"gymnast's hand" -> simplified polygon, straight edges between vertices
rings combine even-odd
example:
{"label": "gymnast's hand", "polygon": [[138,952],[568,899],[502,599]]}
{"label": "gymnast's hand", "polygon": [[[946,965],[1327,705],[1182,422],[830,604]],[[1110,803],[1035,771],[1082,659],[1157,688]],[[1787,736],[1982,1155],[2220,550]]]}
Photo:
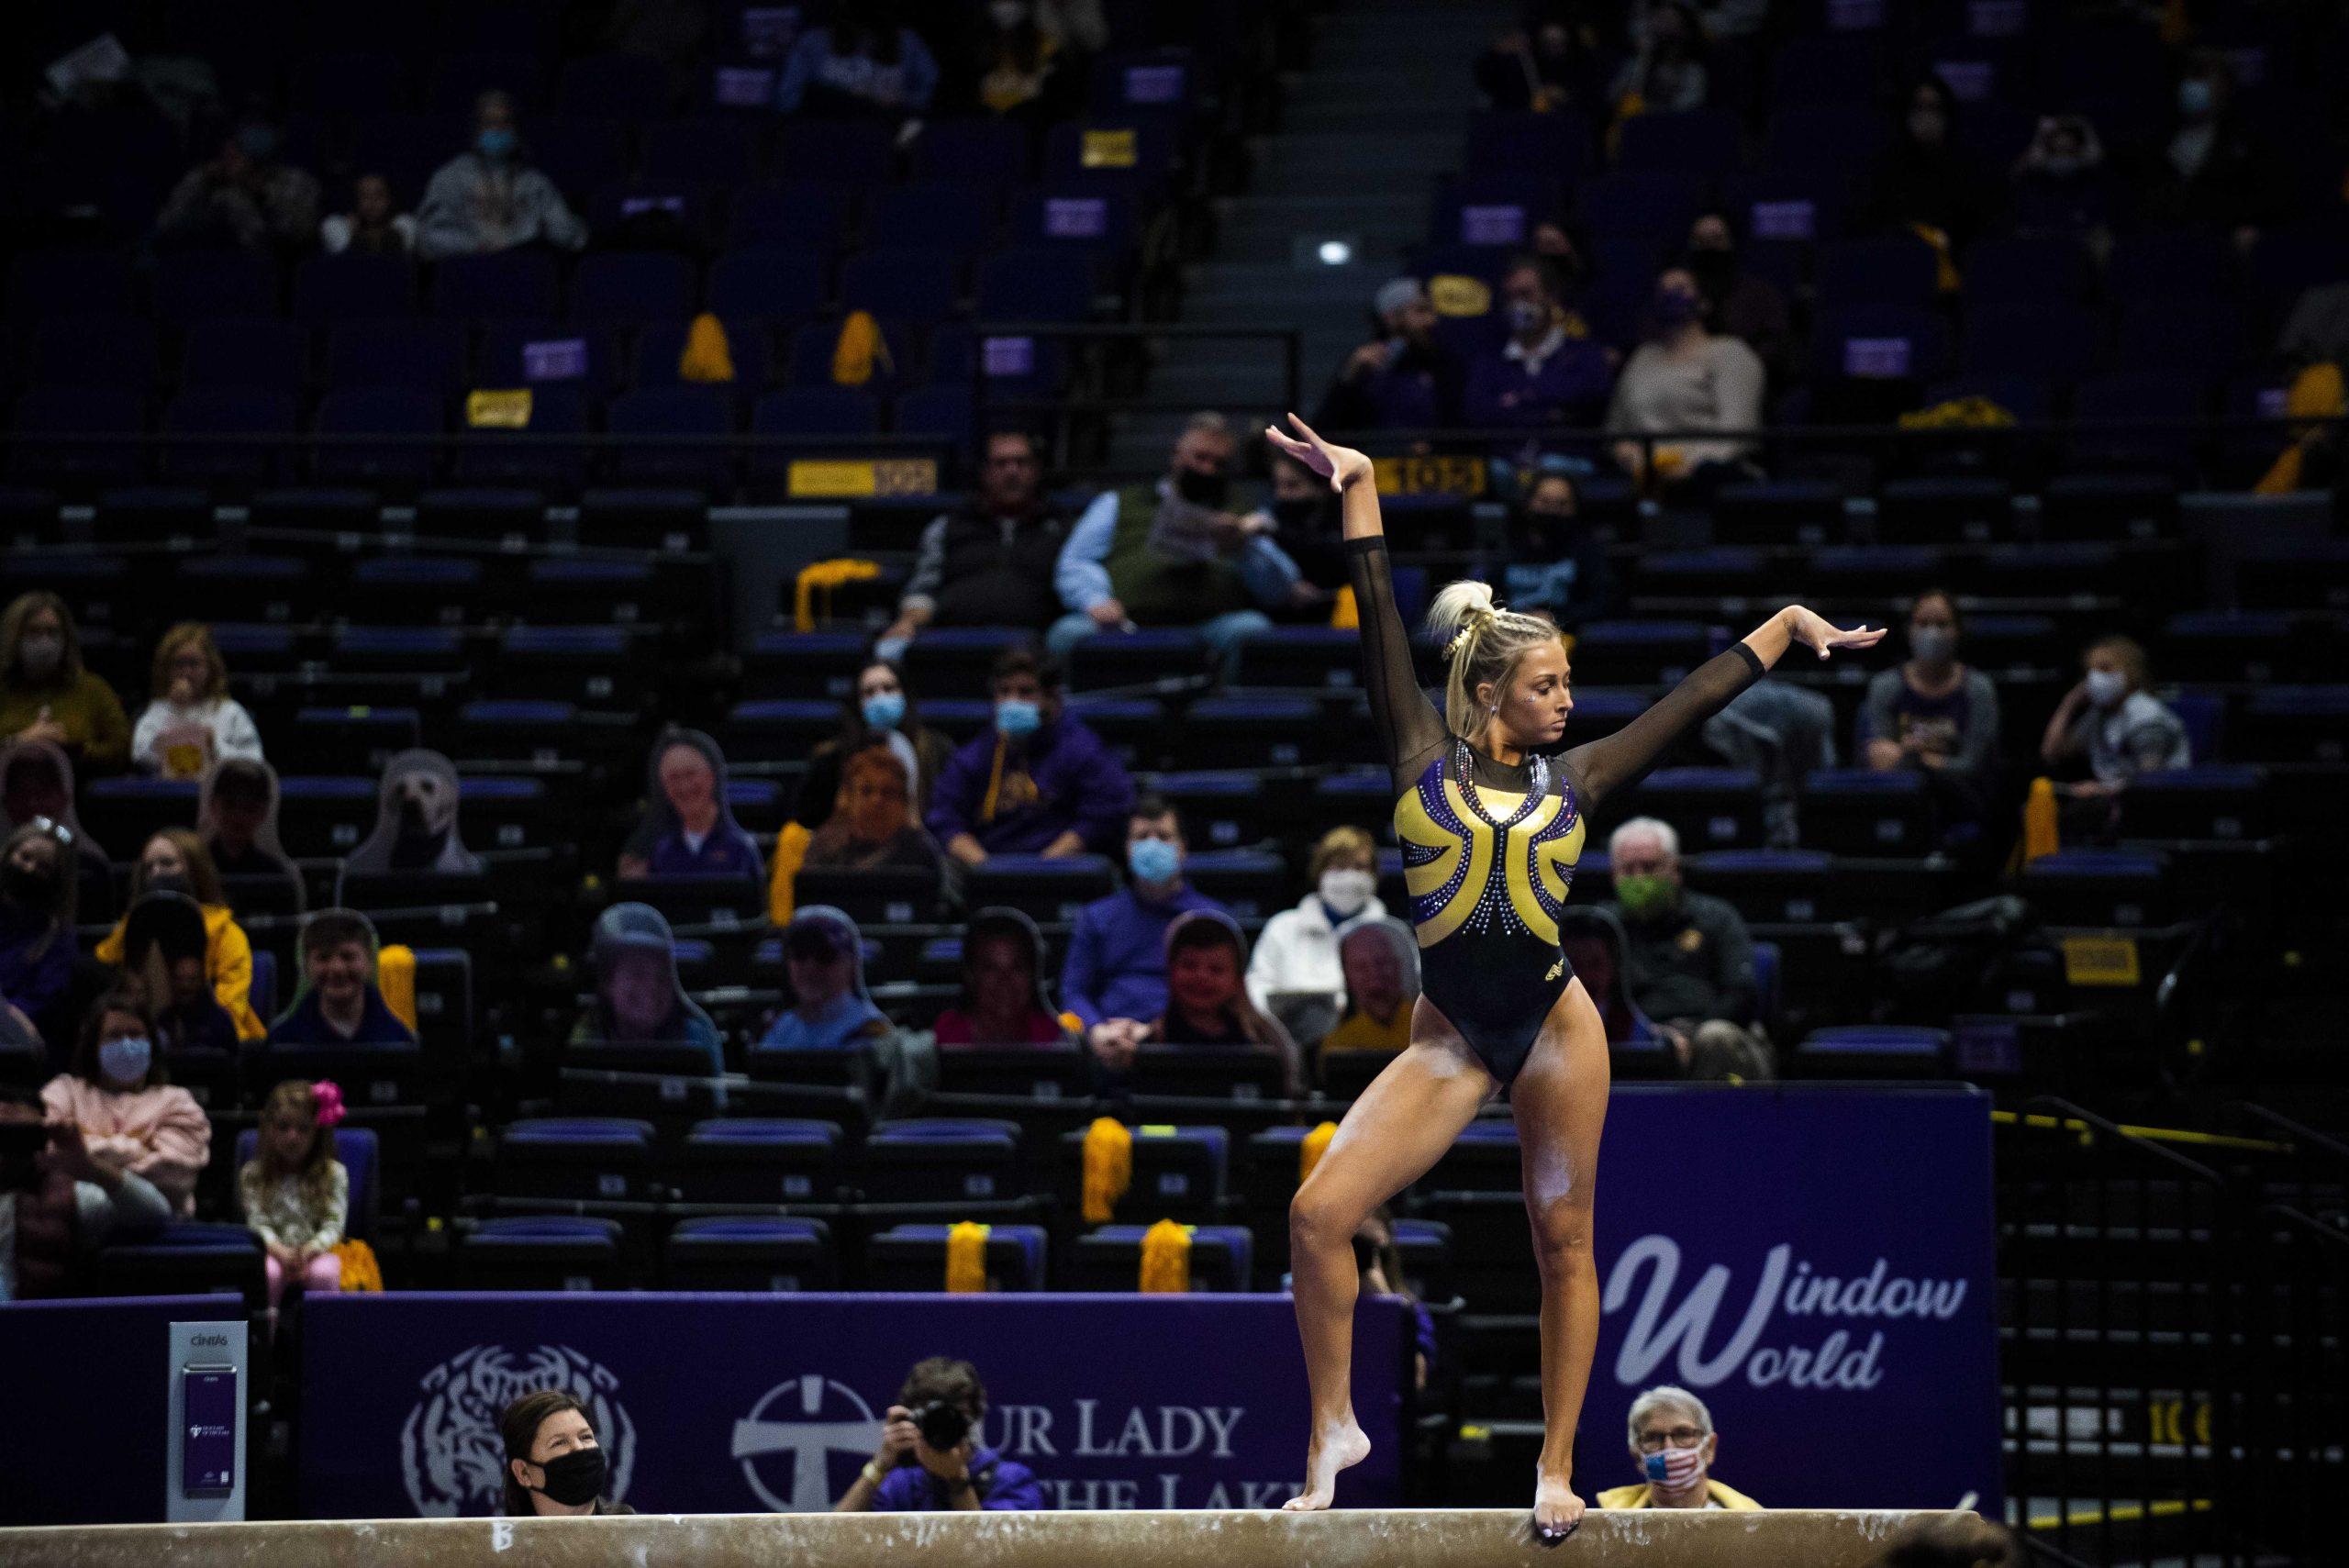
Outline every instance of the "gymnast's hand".
{"label": "gymnast's hand", "polygon": [[1884,638],[1887,628],[1863,627],[1855,630],[1844,630],[1807,607],[1794,606],[1781,612],[1781,620],[1791,641],[1813,649],[1822,661],[1838,649],[1863,649],[1873,647]]}
{"label": "gymnast's hand", "polygon": [[1304,439],[1288,435],[1274,426],[1266,426],[1265,436],[1279,450],[1315,472],[1330,479],[1332,488],[1341,492],[1372,475],[1372,461],[1358,450],[1330,445],[1293,412],[1286,417]]}

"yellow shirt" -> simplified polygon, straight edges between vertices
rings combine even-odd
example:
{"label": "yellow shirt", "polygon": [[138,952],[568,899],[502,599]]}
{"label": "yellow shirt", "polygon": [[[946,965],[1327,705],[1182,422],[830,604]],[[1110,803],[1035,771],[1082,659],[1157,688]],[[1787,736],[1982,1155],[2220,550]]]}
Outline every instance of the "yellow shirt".
{"label": "yellow shirt", "polygon": [[[253,1011],[249,998],[252,976],[252,956],[249,939],[234,920],[232,912],[227,906],[201,905],[207,938],[206,973],[220,1006],[229,1014],[240,1040],[258,1040],[266,1037],[266,1027]],[[102,962],[117,966],[123,962],[126,917],[95,947],[95,956]]]}
{"label": "yellow shirt", "polygon": [[[1596,1505],[1598,1508],[1611,1510],[1646,1509],[1652,1507],[1650,1483],[1642,1483],[1608,1489],[1599,1494]],[[1760,1510],[1764,1506],[1709,1477],[1707,1482],[1708,1501],[1726,1510]]]}
{"label": "yellow shirt", "polygon": [[13,684],[0,687],[0,736],[13,736],[34,724],[44,707],[65,732],[77,774],[84,780],[121,772],[128,765],[132,725],[114,691],[99,677],[86,669],[72,681],[54,681],[37,686]]}
{"label": "yellow shirt", "polygon": [[1350,1013],[1321,1042],[1320,1049],[1324,1053],[1341,1051],[1375,1051],[1392,1053],[1407,1048],[1410,1042],[1413,1008],[1408,1005],[1398,1006],[1393,1018],[1384,1025],[1362,1012]]}

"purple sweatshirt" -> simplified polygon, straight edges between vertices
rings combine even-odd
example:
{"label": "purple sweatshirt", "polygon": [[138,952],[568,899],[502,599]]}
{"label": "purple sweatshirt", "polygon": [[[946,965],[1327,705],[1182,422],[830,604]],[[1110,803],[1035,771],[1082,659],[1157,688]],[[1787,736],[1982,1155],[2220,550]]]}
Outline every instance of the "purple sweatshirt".
{"label": "purple sweatshirt", "polygon": [[1144,902],[1129,887],[1081,909],[1072,929],[1061,982],[1062,1006],[1077,1015],[1087,1028],[1111,1018],[1127,1018],[1148,1023],[1165,1011],[1167,1004],[1165,936],[1176,917],[1197,909],[1229,915],[1229,910],[1185,883],[1163,903]]}
{"label": "purple sweatshirt", "polygon": [[1008,742],[991,728],[955,751],[932,789],[927,825],[941,844],[967,831],[990,853],[1038,853],[1068,829],[1079,833],[1088,849],[1101,850],[1118,839],[1134,798],[1134,786],[1121,764],[1095,734],[1075,719],[1063,716],[1041,726],[1022,742]]}
{"label": "purple sweatshirt", "polygon": [[[981,1510],[1041,1510],[1047,1507],[1041,1485],[1029,1467],[1003,1458],[995,1451],[980,1447],[972,1455],[968,1468],[980,1495]],[[873,1511],[945,1511],[952,1507],[945,1485],[918,1464],[905,1464],[890,1472],[875,1490],[871,1506]]]}

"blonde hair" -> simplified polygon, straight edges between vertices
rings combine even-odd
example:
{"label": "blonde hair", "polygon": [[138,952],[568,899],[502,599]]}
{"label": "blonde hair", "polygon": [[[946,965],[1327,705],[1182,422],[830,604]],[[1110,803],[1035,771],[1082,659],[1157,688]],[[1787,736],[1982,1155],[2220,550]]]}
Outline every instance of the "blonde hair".
{"label": "blonde hair", "polygon": [[181,652],[192,649],[202,655],[208,669],[195,697],[200,702],[215,702],[228,695],[225,662],[208,627],[202,622],[181,622],[168,630],[157,644],[151,669],[151,696],[158,701],[168,697],[171,683],[170,665]]}
{"label": "blonde hair", "polygon": [[1310,856],[1308,871],[1308,880],[1317,882],[1323,872],[1342,856],[1375,860],[1375,845],[1370,835],[1359,827],[1341,826],[1330,829],[1318,842]]}
{"label": "blonde hair", "polygon": [[2144,688],[2150,682],[2149,660],[2144,648],[2135,639],[2125,635],[2115,634],[2106,636],[2090,644],[2087,653],[2090,656],[2101,651],[2110,653],[2121,667],[2132,690]]}
{"label": "blonde hair", "polygon": [[1477,701],[1476,687],[1489,682],[1497,692],[1505,691],[1524,656],[1535,647],[1562,640],[1557,627],[1546,620],[1508,610],[1496,604],[1493,588],[1483,581],[1464,580],[1447,584],[1436,596],[1425,620],[1428,631],[1438,646],[1447,665],[1445,712],[1447,727],[1463,740],[1479,739],[1493,719],[1491,710]]}
{"label": "blonde hair", "polygon": [[281,1169],[266,1139],[258,1141],[253,1163],[262,1183],[292,1177],[303,1200],[316,1211],[322,1211],[330,1198],[332,1178],[329,1170],[337,1156],[333,1129],[317,1126],[318,1102],[315,1084],[298,1080],[285,1080],[273,1086],[260,1112],[262,1121],[281,1114],[299,1118],[314,1129],[310,1147],[299,1165]]}

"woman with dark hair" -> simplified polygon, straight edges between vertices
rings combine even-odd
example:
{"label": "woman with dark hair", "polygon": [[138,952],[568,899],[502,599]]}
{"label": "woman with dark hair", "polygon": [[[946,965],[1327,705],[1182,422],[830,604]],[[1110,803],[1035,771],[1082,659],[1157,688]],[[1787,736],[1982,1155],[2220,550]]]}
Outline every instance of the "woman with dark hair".
{"label": "woman with dark hair", "polygon": [[1299,1093],[1302,1081],[1298,1049],[1281,1023],[1259,1010],[1246,990],[1247,943],[1238,922],[1219,910],[1201,909],[1181,915],[1168,927],[1165,941],[1168,999],[1165,1011],[1151,1026],[1143,1043],[1247,1048],[1275,1054],[1282,1062],[1288,1095]]}
{"label": "woman with dark hair", "polygon": [[941,1014],[933,1028],[939,1048],[1072,1045],[1074,1037],[1049,1004],[1042,985],[1043,938],[1032,918],[1018,908],[999,906],[979,909],[966,925],[963,938],[962,993],[955,1005]]}
{"label": "woman with dark hair", "polygon": [[1750,431],[1760,425],[1767,373],[1758,354],[1740,339],[1714,333],[1708,325],[1709,304],[1696,277],[1686,267],[1673,266],[1660,273],[1649,308],[1650,334],[1628,360],[1616,384],[1606,428],[1620,438],[1655,434],[1671,438],[1659,442],[1618,439],[1613,450],[1620,465],[1653,488],[1687,485],[1707,488],[1752,474]]}
{"label": "woman with dark hair", "polygon": [[512,1518],[633,1515],[636,1510],[624,1503],[606,1499],[602,1495],[609,1476],[605,1456],[584,1407],[571,1395],[556,1390],[540,1390],[521,1396],[507,1406],[498,1420],[505,1462],[502,1472],[502,1514]]}
{"label": "woman with dark hair", "polygon": [[[200,838],[186,828],[165,828],[150,838],[132,873],[130,896],[134,906],[152,891],[174,891],[186,895],[201,908],[206,935],[205,974],[241,1040],[259,1040],[268,1030],[251,1006],[252,953],[250,940],[235,920],[217,872]],[[103,962],[118,965],[125,962],[127,915],[94,951]]]}
{"label": "woman with dark hair", "polygon": [[159,1190],[181,1217],[193,1214],[195,1185],[209,1157],[211,1128],[204,1111],[185,1089],[171,1085],[155,1046],[156,1022],[144,996],[135,989],[118,988],[100,997],[87,1015],[69,1071],[52,1079],[40,1092],[44,1109],[54,1119],[68,1120],[80,1129],[90,1156],[103,1166],[144,1177]]}
{"label": "woman with dark hair", "polygon": [[1407,1284],[1402,1257],[1394,1237],[1392,1211],[1383,1204],[1364,1220],[1354,1233],[1353,1245],[1362,1295],[1400,1298],[1412,1311],[1415,1340],[1415,1387],[1424,1391],[1439,1349],[1432,1315]]}
{"label": "woman with dark hair", "polygon": [[1858,748],[1868,767],[1878,772],[1920,771],[1932,783],[1945,814],[1956,820],[1979,822],[1985,818],[1996,782],[2000,720],[1998,690],[1987,675],[1959,662],[1956,654],[1964,625],[1954,597],[1938,587],[1918,595],[1907,620],[1910,658],[1896,668],[1878,673],[1871,681],[1858,720]]}
{"label": "woman with dark hair", "polygon": [[823,826],[835,810],[844,759],[874,746],[885,745],[899,757],[910,777],[917,817],[927,815],[930,788],[954,752],[949,739],[923,724],[898,664],[876,658],[861,669],[838,735],[818,744],[810,754],[793,818],[811,831]]}
{"label": "woman with dark hair", "polygon": [[0,999],[36,1018],[68,992],[72,978],[75,950],[74,919],[77,888],[73,834],[63,827],[42,817],[15,828],[0,850]]}
{"label": "woman with dark hair", "polygon": [[133,904],[122,929],[120,973],[150,999],[155,1010],[155,1049],[162,1058],[191,1051],[233,1057],[241,1043],[236,1019],[222,1006],[207,980],[206,957],[209,946],[205,910],[185,894],[161,886],[143,895]]}
{"label": "woman with dark hair", "polygon": [[1928,73],[1914,82],[1902,99],[1893,147],[1876,174],[1869,206],[1872,227],[1895,230],[1931,230],[1946,256],[1962,248],[1978,229],[1987,209],[1984,183],[1956,142],[1957,103],[1949,86],[1937,75]]}
{"label": "woman with dark hair", "polygon": [[38,590],[20,595],[0,615],[0,737],[20,741],[48,742],[64,750],[88,774],[101,775],[122,771],[129,755],[131,726],[117,696],[105,681],[85,667],[78,628],[63,600],[52,592]]}

